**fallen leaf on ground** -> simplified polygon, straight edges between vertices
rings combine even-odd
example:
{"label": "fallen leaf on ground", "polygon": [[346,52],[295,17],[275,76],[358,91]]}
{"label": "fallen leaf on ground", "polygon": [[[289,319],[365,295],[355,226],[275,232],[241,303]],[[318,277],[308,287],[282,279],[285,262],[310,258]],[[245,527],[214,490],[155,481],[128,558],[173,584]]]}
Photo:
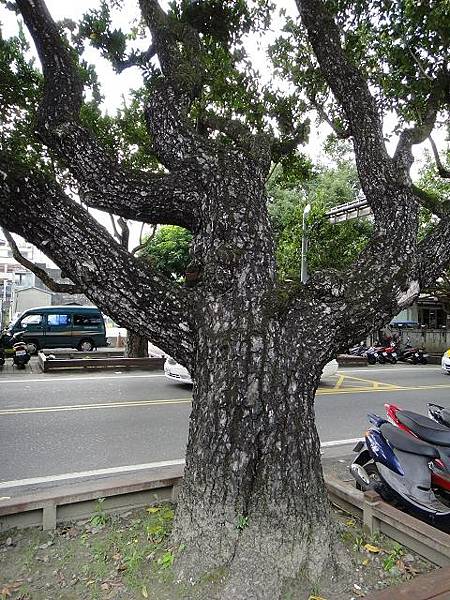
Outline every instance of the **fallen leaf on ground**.
{"label": "fallen leaf on ground", "polygon": [[367,543],[367,544],[364,545],[364,549],[365,549],[369,552],[374,553],[378,553],[382,550],[378,547],[373,545]]}
{"label": "fallen leaf on ground", "polygon": [[7,598],[12,596],[12,594],[20,588],[22,584],[22,581],[17,581],[5,585],[3,588],[0,588],[0,596]]}
{"label": "fallen leaf on ground", "polygon": [[351,527],[355,526],[355,521],[353,519],[349,519],[345,522],[346,526]]}
{"label": "fallen leaf on ground", "polygon": [[146,586],[143,586],[142,589],[142,595],[144,598],[148,598],[148,594]]}

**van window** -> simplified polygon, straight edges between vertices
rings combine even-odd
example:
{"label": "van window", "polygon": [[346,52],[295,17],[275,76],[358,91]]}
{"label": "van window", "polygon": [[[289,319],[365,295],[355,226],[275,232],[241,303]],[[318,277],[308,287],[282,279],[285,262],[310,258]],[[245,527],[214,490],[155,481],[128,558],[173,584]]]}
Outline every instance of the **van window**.
{"label": "van window", "polygon": [[53,326],[69,326],[70,324],[70,315],[66,314],[48,314],[47,317],[47,321],[48,325]]}
{"label": "van window", "polygon": [[40,325],[42,322],[43,316],[40,314],[32,314],[24,317],[20,322],[21,326],[34,325]]}
{"label": "van window", "polygon": [[73,318],[73,322],[74,326],[97,326],[101,324],[102,320],[101,316],[97,314],[74,314]]}

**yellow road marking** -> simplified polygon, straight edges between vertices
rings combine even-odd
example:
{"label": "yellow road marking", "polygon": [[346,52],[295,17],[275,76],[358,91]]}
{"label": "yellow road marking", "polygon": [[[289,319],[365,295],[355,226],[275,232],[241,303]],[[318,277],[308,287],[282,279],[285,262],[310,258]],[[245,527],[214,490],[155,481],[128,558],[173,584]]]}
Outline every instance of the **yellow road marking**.
{"label": "yellow road marking", "polygon": [[363,393],[386,392],[396,392],[420,390],[441,389],[446,389],[450,388],[450,385],[440,384],[439,385],[417,386],[405,387],[407,386],[397,386],[390,388],[382,389],[384,388],[355,388],[357,387],[342,388],[338,391],[330,390],[328,391],[319,389],[316,393],[316,395],[336,395],[340,394]]}
{"label": "yellow road marking", "polygon": [[15,414],[19,414],[42,413],[67,411],[105,409],[112,408],[123,408],[139,406],[148,406],[170,404],[178,404],[191,403],[191,399],[187,398],[182,398],[180,399],[156,400],[148,400],[124,402],[114,402],[98,404],[70,405],[39,407],[29,407],[0,410],[0,416],[5,416]]}
{"label": "yellow road marking", "polygon": [[372,387],[376,389],[395,389],[399,387],[399,386],[395,384],[391,384],[374,380],[341,374],[340,377],[344,380],[348,379],[349,380],[367,383],[371,384]]}
{"label": "yellow road marking", "polygon": [[[129,401],[131,402],[114,402],[97,404],[69,405],[38,407],[13,408],[0,410],[0,416],[41,413],[83,410],[92,410],[116,408],[121,408],[153,406],[184,404],[191,404],[191,399],[187,398],[180,398],[180,399]],[[442,384],[421,386],[395,386],[392,384],[386,384],[391,387],[382,388],[378,387],[363,387],[333,388],[329,390],[319,388],[316,393],[317,396],[346,394],[386,392],[399,392],[419,390],[444,389],[449,389],[450,385],[446,384]]]}
{"label": "yellow road marking", "polygon": [[338,379],[333,389],[335,390],[339,390],[345,378],[345,375],[341,375],[343,374],[339,375]]}

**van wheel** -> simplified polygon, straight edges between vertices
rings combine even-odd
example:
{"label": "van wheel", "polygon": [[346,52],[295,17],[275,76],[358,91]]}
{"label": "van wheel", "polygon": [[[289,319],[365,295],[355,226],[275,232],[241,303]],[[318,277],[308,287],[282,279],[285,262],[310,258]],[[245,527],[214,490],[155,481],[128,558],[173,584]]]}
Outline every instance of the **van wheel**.
{"label": "van wheel", "polygon": [[37,354],[40,348],[39,344],[37,340],[31,340],[26,342],[27,350],[30,355],[33,355]]}
{"label": "van wheel", "polygon": [[94,346],[92,340],[88,339],[82,339],[79,344],[77,349],[80,351],[85,352],[89,352],[93,350]]}

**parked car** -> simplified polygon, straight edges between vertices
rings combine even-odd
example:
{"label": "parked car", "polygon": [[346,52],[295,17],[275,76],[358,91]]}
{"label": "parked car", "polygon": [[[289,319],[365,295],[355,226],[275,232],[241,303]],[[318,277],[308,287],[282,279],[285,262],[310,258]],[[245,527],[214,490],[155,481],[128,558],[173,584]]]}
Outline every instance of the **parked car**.
{"label": "parked car", "polygon": [[[164,366],[164,371],[167,378],[180,383],[193,384],[189,371],[170,357],[167,357]],[[326,364],[322,372],[322,377],[329,377],[335,375],[338,369],[338,362],[334,359]]]}
{"label": "parked car", "polygon": [[450,349],[443,354],[441,362],[442,370],[445,372],[450,375]]}
{"label": "parked car", "polygon": [[164,368],[165,376],[169,379],[180,383],[191,384],[193,383],[189,372],[186,368],[178,363],[173,359],[171,357],[167,357],[165,361]]}
{"label": "parked car", "polygon": [[67,305],[63,306],[49,306],[33,308],[25,311],[14,321],[9,326],[7,332],[12,335],[18,332],[23,332],[23,340],[27,343],[28,351],[32,354],[43,348],[75,348],[81,351],[89,352],[95,348],[107,346],[105,326],[102,314],[98,308],[88,306]]}

